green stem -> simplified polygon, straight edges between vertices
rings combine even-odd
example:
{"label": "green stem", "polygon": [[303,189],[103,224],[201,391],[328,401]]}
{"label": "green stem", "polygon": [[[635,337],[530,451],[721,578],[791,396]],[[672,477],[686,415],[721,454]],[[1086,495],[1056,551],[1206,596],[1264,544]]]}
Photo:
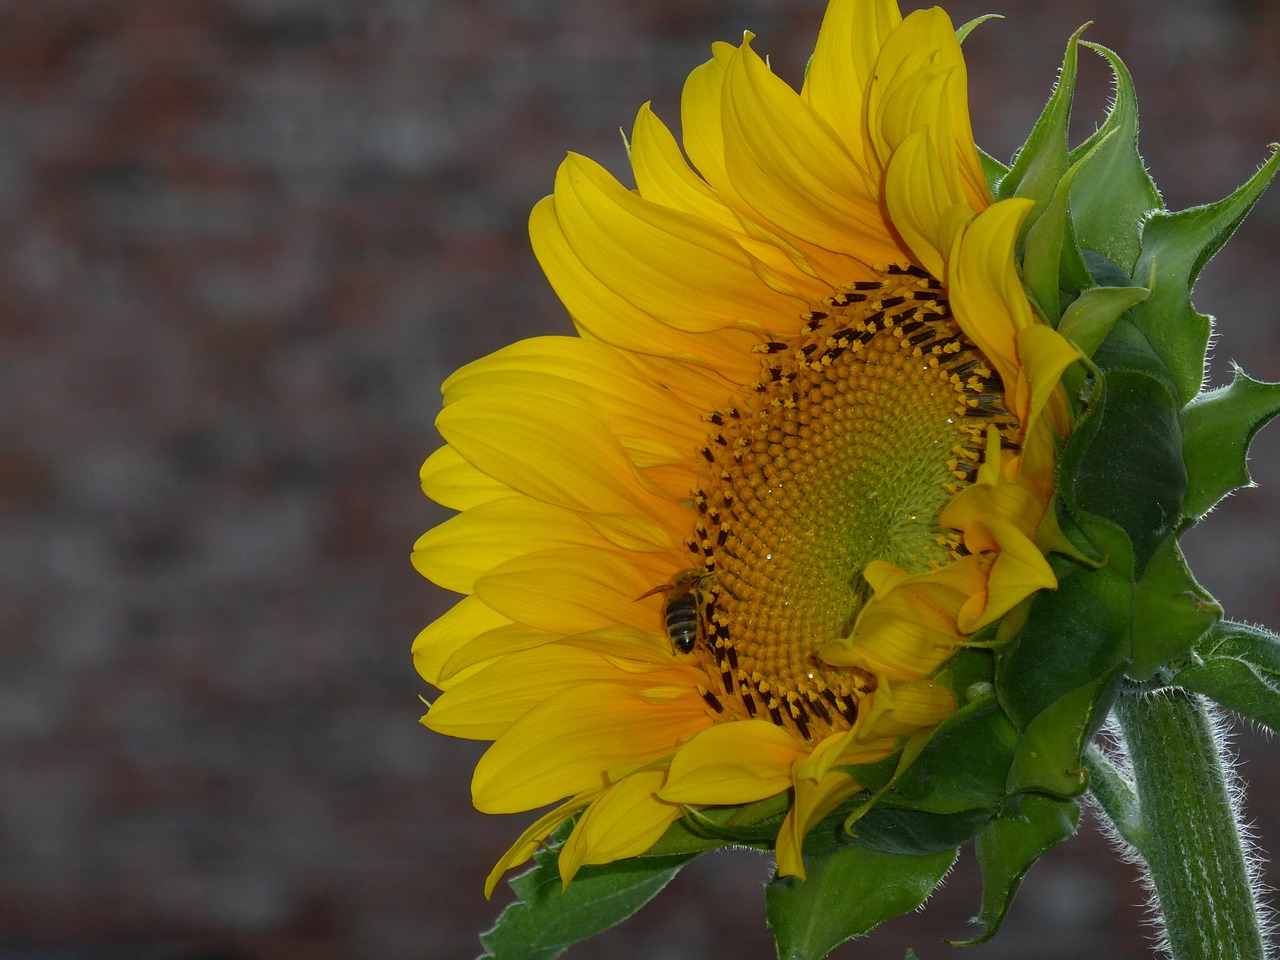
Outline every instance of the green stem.
{"label": "green stem", "polygon": [[1255,892],[1246,862],[1246,855],[1214,726],[1201,700],[1178,689],[1119,697],[1116,708],[1129,757],[1137,796],[1137,829],[1131,829],[1136,848],[1146,864],[1174,960],[1262,960],[1266,958]]}
{"label": "green stem", "polygon": [[1094,799],[1102,809],[1123,841],[1136,849],[1141,849],[1145,844],[1140,808],[1133,786],[1095,744],[1088,744],[1082,755],[1082,761],[1089,774],[1089,790]]}

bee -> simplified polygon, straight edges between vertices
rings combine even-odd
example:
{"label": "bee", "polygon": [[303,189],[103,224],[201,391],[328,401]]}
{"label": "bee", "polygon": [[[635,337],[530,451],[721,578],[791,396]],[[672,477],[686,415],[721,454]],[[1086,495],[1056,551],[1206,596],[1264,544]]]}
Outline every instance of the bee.
{"label": "bee", "polygon": [[666,594],[663,606],[663,619],[667,634],[676,650],[682,653],[691,653],[702,635],[702,619],[699,607],[705,597],[702,586],[711,575],[706,569],[692,568],[680,573],[670,581],[648,591],[636,599],[641,599],[661,592]]}

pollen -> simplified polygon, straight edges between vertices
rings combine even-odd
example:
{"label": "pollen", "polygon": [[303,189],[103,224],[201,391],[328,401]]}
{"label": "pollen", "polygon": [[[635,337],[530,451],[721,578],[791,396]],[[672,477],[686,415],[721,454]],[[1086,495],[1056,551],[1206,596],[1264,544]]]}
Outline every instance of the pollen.
{"label": "pollen", "polygon": [[762,357],[761,375],[729,407],[705,415],[713,430],[699,451],[700,478],[692,497],[699,510],[690,566],[706,570],[696,649],[708,677],[706,700],[721,715],[766,718],[808,741],[854,724],[860,702],[876,685],[870,672],[827,665],[817,655],[828,642],[848,636],[872,592],[862,573],[871,560],[882,559],[916,574],[956,561],[963,549],[957,534],[938,525],[939,510],[975,476],[985,456],[987,429],[994,424],[1005,448],[1018,446],[1018,423],[1003,406],[1002,386],[987,361],[954,321],[943,286],[913,266],[887,266],[875,281],[858,281],[807,312],[795,337],[768,339],[757,348]]}

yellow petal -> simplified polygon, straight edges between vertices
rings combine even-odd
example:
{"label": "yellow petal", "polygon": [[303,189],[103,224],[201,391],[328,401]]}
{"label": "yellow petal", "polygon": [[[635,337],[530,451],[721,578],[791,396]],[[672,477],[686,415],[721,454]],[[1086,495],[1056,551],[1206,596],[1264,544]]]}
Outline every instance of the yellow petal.
{"label": "yellow petal", "polygon": [[962,639],[956,628],[957,615],[969,596],[976,590],[986,590],[986,577],[976,558],[967,558],[940,569],[911,576],[900,570],[894,577],[885,572],[891,565],[879,561],[869,564],[867,577],[876,592],[860,613],[850,638],[826,645],[819,654],[826,663],[859,667],[881,677],[908,679],[929,675],[953,652]]}
{"label": "yellow petal", "polygon": [[938,171],[936,149],[929,130],[921,129],[912,134],[893,155],[888,168],[886,183],[887,201],[895,227],[925,270],[944,281],[948,279],[947,257],[957,237],[975,214],[966,206],[958,204]]}
{"label": "yellow petal", "polygon": [[[922,679],[892,684],[884,682],[860,705],[859,730],[860,738],[869,742],[896,743],[898,739],[935,726],[956,710],[956,704],[953,695],[945,685]],[[865,722],[862,716],[862,707],[866,712]]]}
{"label": "yellow petal", "polygon": [[641,604],[638,599],[656,584],[664,583],[664,565],[658,560],[648,564],[640,557],[623,557],[612,551],[564,548],[525,553],[499,565],[476,581],[476,594],[488,605],[514,621],[545,630],[570,634],[621,624],[643,629],[657,627],[661,620],[652,607],[657,598]]}
{"label": "yellow petal", "polygon": [[589,404],[593,414],[624,442],[637,437],[653,439],[655,423],[662,423],[661,437],[687,454],[688,447],[705,441],[706,425],[688,415],[688,404],[641,370],[628,353],[604,343],[573,337],[540,337],[519,341],[460,369],[444,383],[446,404],[484,391],[537,393],[579,404]]}
{"label": "yellow petal", "polygon": [[582,865],[607,863],[639,855],[647,851],[682,814],[681,806],[660,800],[656,795],[664,776],[663,770],[636,772],[612,786],[585,811],[561,850],[558,863],[561,877],[566,886]]}
{"label": "yellow petal", "polygon": [[747,359],[758,337],[746,331],[725,331],[717,336],[691,337],[645,313],[607,286],[584,265],[571,246],[557,217],[555,200],[549,196],[535,206],[530,217],[530,237],[535,255],[548,279],[582,334],[637,353],[678,359],[726,371],[734,371],[743,379],[749,378],[758,366]]}
{"label": "yellow petal", "polygon": [[[437,427],[450,445],[483,472],[542,502],[575,510],[634,517],[651,523],[645,538],[652,544],[672,541],[671,531],[680,529],[686,518],[685,509],[646,488],[618,441],[590,412],[549,398],[535,409],[501,395],[470,396],[446,407],[437,418]],[[584,450],[592,451],[589,457],[581,456]]]}
{"label": "yellow petal", "polygon": [[802,849],[804,839],[812,828],[843,802],[858,793],[863,788],[844,770],[833,769],[819,781],[796,780],[793,803],[784,820],[776,841],[776,856],[779,875],[805,878]]}
{"label": "yellow petal", "polygon": [[[685,499],[695,479],[688,452],[706,441],[706,424],[688,414],[689,402],[644,374],[625,352],[604,343],[568,337],[545,337],[522,341],[461,369],[445,383],[446,404],[475,395],[489,393],[536,408],[547,398],[586,408],[616,438],[629,459],[647,480],[672,500]],[[722,400],[725,388],[721,380],[715,403]]]}
{"label": "yellow petal", "polygon": [[631,163],[640,195],[650,201],[695,214],[730,231],[740,229],[737,218],[708,185],[688,166],[674,137],[646,103],[639,112],[633,130],[631,142]]}
{"label": "yellow petal", "polygon": [[[1012,523],[1028,535],[1038,527],[1045,505],[1034,491],[1019,483],[1006,480],[997,471],[993,482],[980,482],[962,489],[939,513],[939,524],[964,532],[973,530],[973,536],[966,541],[970,551],[976,552],[998,548],[998,542],[985,526],[992,519]],[[993,463],[993,459],[989,454],[981,475],[986,477],[985,468]]]}
{"label": "yellow petal", "polygon": [[558,633],[536,629],[523,624],[505,622],[501,626],[478,633],[468,642],[459,647],[446,661],[441,669],[441,677],[452,685],[465,676],[473,675],[476,671],[470,668],[485,665],[488,661],[562,639]]}
{"label": "yellow petal", "polygon": [[[724,129],[727,171],[753,209],[798,242],[815,245],[831,253],[824,259],[829,272],[845,271],[839,282],[861,275],[860,264],[898,260],[902,255],[887,230],[875,186],[825,121],[796,92],[773,74],[746,42],[728,66],[726,77]],[[806,248],[806,256],[819,257],[817,252]],[[858,257],[847,255],[856,249]]]}
{"label": "yellow petal", "polygon": [[[611,660],[616,669],[628,672],[638,672],[656,665],[670,667],[672,663],[672,647],[670,639],[666,635],[622,625],[573,634],[562,639],[564,643],[589,649]],[[652,622],[655,626],[661,623],[661,615],[655,611]],[[691,682],[698,682],[697,674],[691,674]]]}
{"label": "yellow petal", "polygon": [[462,593],[473,593],[476,579],[494,566],[525,553],[552,548],[578,546],[595,550],[608,548],[608,542],[577,513],[525,497],[514,496],[478,505],[431,529],[415,543],[412,562],[423,576],[446,589]]}
{"label": "yellow petal", "polygon": [[498,882],[506,871],[526,862],[556,828],[590,803],[602,791],[598,790],[575,797],[539,818],[527,828],[496,864],[486,879],[484,892],[486,899],[490,898]]}
{"label": "yellow petal", "polygon": [[595,683],[562,690],[534,707],[493,743],[477,764],[472,783],[473,802],[479,811],[490,813],[508,813],[536,808],[573,794],[599,787],[605,770],[614,767],[646,762],[671,752],[687,737],[711,723],[705,703],[692,690],[686,699],[658,704],[647,703],[637,695],[637,684]]}
{"label": "yellow petal", "polygon": [[428,497],[440,504],[453,510],[465,510],[491,500],[512,495],[511,488],[478,470],[475,466],[463,459],[457,450],[449,446],[443,446],[434,452],[423,464],[420,474],[422,488]]}
{"label": "yellow petal", "polygon": [[779,296],[761,282],[749,258],[728,232],[700,218],[653,203],[624,188],[596,162],[571,154],[558,171],[556,186],[556,212],[568,242],[588,270],[610,288],[647,313],[680,331],[695,333],[715,331],[747,321],[758,325],[773,315],[798,313],[806,304]]}
{"label": "yellow petal", "polygon": [[1034,423],[1043,414],[1051,396],[1056,392],[1061,394],[1060,383],[1063,372],[1081,356],[1078,350],[1055,330],[1047,325],[1036,323],[1019,330],[1017,337],[1017,350],[1030,382],[1030,396],[1028,423]]}
{"label": "yellow petal", "polygon": [[1008,394],[1016,388],[1021,367],[1016,348],[1018,331],[1036,322],[1030,305],[1023,290],[1014,259],[1014,247],[1020,225],[1033,206],[1033,201],[1015,198],[998,203],[979,214],[957,238],[951,253],[951,305],[959,325],[997,370],[1006,389],[1006,408],[1020,417],[1025,425],[1030,396],[1021,400]]}
{"label": "yellow petal", "polygon": [[823,117],[842,140],[851,157],[865,169],[871,169],[866,160],[866,124],[865,111],[866,91],[874,72],[876,59],[887,37],[902,20],[896,0],[832,0],[827,7],[813,55],[806,72],[802,95],[818,114]]}
{"label": "yellow petal", "polygon": [[713,58],[690,73],[683,88],[681,100],[681,123],[684,147],[694,167],[722,200],[735,209],[742,209],[744,205],[726,170],[722,104],[726,65],[736,54],[736,48],[724,42],[717,42],[712,45]]}
{"label": "yellow petal", "polygon": [[510,619],[498,614],[475,597],[466,597],[418,634],[412,646],[412,654],[416,669],[425,680],[443,689],[450,675],[443,668],[447,661],[462,647],[479,634],[511,623]]}
{"label": "yellow petal", "polygon": [[617,667],[588,649],[550,642],[537,648],[511,653],[494,662],[464,683],[455,684],[437,700],[428,713],[425,725],[438,732],[466,739],[496,739],[529,711],[547,698],[577,685],[618,680]]}
{"label": "yellow petal", "polygon": [[790,784],[792,763],[806,752],[803,745],[776,725],[762,719],[712,725],[680,748],[672,760],[667,782],[659,794],[665,800],[677,803],[702,804],[739,804],[767,798],[787,789]]}
{"label": "yellow petal", "polygon": [[888,37],[877,60],[874,77],[868,87],[867,104],[868,122],[874,151],[869,151],[869,159],[877,159],[882,169],[887,166],[894,150],[911,134],[924,127],[931,127],[939,161],[938,169],[955,201],[965,203],[977,212],[990,205],[991,199],[973,138],[968,109],[967,73],[960,47],[949,17],[939,8],[912,12]]}
{"label": "yellow petal", "polygon": [[1031,594],[1042,589],[1054,589],[1057,585],[1056,577],[1036,543],[1013,524],[993,518],[985,524],[991,537],[999,543],[999,552],[991,569],[987,592],[970,597],[960,612],[958,620],[960,629],[965,632],[974,632],[994,622]]}

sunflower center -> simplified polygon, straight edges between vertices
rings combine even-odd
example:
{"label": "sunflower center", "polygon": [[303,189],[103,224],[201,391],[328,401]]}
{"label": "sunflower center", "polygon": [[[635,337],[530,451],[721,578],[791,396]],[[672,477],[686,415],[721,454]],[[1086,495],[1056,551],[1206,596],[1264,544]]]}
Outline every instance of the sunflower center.
{"label": "sunflower center", "polygon": [[869,560],[882,559],[913,573],[948,564],[963,551],[958,537],[936,522],[940,509],[974,475],[982,459],[987,425],[994,423],[1009,444],[1015,441],[1016,421],[1003,409],[998,378],[954,321],[942,285],[913,267],[889,266],[877,280],[856,282],[806,315],[797,336],[760,345],[766,357],[763,374],[738,404],[707,416],[714,429],[700,453],[707,463],[693,497],[701,515],[690,545],[700,577],[685,576],[691,598],[680,601],[698,622],[693,654],[701,658],[710,681],[704,696],[715,710],[770,719],[810,740],[851,725],[860,701],[876,684],[869,672],[822,663],[817,653],[827,642],[848,636],[871,591],[862,574]]}

